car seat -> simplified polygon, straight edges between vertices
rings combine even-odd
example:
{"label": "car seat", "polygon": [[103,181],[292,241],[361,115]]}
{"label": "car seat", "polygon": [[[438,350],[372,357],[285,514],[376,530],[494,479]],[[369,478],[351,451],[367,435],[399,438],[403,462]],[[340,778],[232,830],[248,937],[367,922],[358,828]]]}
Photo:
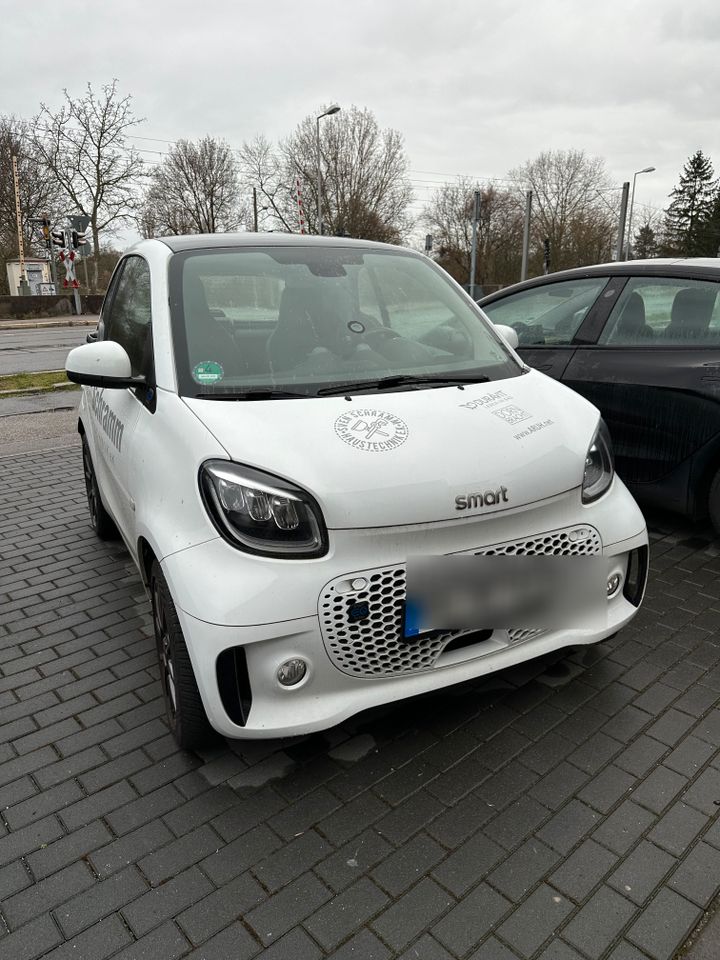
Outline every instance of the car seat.
{"label": "car seat", "polygon": [[646,321],[644,300],[638,292],[632,292],[617,323],[612,339],[625,343],[634,343],[654,338],[654,333],[652,328]]}
{"label": "car seat", "polygon": [[717,294],[715,290],[698,288],[685,288],[677,292],[673,301],[670,322],[663,333],[664,338],[675,341],[701,338],[707,333]]}
{"label": "car seat", "polygon": [[189,365],[192,369],[198,362],[215,361],[221,365],[226,375],[240,376],[246,373],[246,366],[235,341],[232,336],[212,314],[208,306],[203,284],[199,277],[185,277],[183,288],[183,302]]}

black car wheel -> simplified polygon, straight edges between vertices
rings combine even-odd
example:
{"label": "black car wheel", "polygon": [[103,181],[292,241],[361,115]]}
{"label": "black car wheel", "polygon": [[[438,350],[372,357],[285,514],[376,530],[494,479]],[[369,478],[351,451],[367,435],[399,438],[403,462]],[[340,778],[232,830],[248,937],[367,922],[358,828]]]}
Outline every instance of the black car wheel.
{"label": "black car wheel", "polygon": [[710,519],[715,532],[720,535],[720,469],[716,474],[711,484],[708,504]]}
{"label": "black car wheel", "polygon": [[216,736],[208,720],[200,695],[187,648],[174,604],[166,581],[158,563],[154,560],[151,572],[151,590],[153,622],[162,687],[168,722],[179,746],[188,750],[197,749],[212,741]]}
{"label": "black car wheel", "polygon": [[115,524],[103,505],[86,437],[82,436],[82,443],[83,469],[91,524],[98,538],[102,540],[110,540],[116,538],[118,534]]}

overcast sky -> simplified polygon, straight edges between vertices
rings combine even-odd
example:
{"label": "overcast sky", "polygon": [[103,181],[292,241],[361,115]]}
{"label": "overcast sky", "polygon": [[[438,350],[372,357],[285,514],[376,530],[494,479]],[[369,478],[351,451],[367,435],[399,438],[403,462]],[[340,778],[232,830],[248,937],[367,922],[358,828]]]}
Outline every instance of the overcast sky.
{"label": "overcast sky", "polygon": [[[302,117],[331,102],[369,107],[382,125],[398,128],[404,135],[418,201],[428,197],[429,183],[464,174],[483,179],[505,177],[509,169],[549,148],[578,148],[605,158],[610,176],[620,184],[643,166],[654,165],[658,171],[638,178],[636,203],[663,207],[686,158],[699,147],[710,155],[720,173],[720,3],[716,0],[609,0],[599,4],[572,0],[325,0],[129,0],[23,4],[0,0],[0,112],[32,117],[42,99],[52,107],[60,103],[63,85],[78,94],[88,79],[96,85],[117,77],[122,91],[132,93],[137,114],[146,118],[137,135],[168,140],[212,135],[226,138],[234,147],[259,132],[276,139],[288,133]],[[137,139],[136,147],[163,150],[163,143]]]}

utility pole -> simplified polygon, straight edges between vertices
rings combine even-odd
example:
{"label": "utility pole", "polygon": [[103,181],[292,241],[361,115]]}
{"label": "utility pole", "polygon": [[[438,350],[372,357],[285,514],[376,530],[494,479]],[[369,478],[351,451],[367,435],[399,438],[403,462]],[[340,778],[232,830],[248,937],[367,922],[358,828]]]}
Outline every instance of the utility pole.
{"label": "utility pole", "polygon": [[532,190],[526,191],[526,202],[524,226],[521,274],[521,282],[527,279],[529,253],[532,200]]}
{"label": "utility pole", "polygon": [[17,163],[17,158],[14,154],[12,157],[12,164],[14,184],[18,245],[20,266],[20,279],[18,291],[20,295],[30,295],[30,289],[27,277],[25,262],[24,244],[22,232],[22,224],[20,200],[19,181]]}
{"label": "utility pole", "polygon": [[256,187],[253,187],[253,222],[254,232],[258,233],[258,212],[257,195],[257,191]]}
{"label": "utility pole", "polygon": [[475,289],[475,282],[477,262],[477,232],[480,213],[480,205],[481,195],[480,190],[475,190],[474,197],[474,203],[472,227],[471,261],[469,285],[470,296],[474,301]]}
{"label": "utility pole", "polygon": [[625,260],[624,249],[625,229],[630,186],[629,180],[623,183],[618,231],[618,239],[616,257],[617,262]]}
{"label": "utility pole", "polygon": [[551,246],[549,238],[545,238],[543,244],[544,249],[543,264],[543,272],[545,276],[550,273],[551,255]]}

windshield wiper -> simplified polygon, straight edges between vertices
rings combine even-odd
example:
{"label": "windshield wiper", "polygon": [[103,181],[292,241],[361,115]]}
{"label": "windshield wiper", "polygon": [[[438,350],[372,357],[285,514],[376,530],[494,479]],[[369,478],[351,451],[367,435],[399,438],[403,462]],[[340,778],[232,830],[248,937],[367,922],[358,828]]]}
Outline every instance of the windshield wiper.
{"label": "windshield wiper", "polygon": [[423,375],[400,374],[375,380],[350,382],[343,383],[317,389],[317,396],[328,396],[372,390],[380,390],[392,389],[399,386],[421,386],[425,385],[448,386],[461,386],[467,384],[490,382],[491,378],[485,375]]}
{"label": "windshield wiper", "polygon": [[203,393],[194,395],[196,399],[225,401],[260,400],[283,399],[293,399],[297,398],[308,399],[312,394],[262,388],[260,389],[253,389],[236,393],[229,392],[225,393]]}

